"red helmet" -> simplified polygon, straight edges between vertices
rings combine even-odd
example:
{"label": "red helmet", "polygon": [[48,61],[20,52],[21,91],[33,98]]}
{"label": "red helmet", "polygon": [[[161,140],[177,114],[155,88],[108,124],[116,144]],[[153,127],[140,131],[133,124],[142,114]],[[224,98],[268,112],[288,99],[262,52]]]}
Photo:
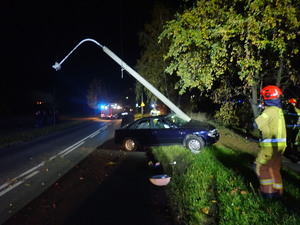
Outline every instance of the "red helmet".
{"label": "red helmet", "polygon": [[282,95],[282,92],[280,88],[276,86],[272,85],[268,85],[270,86],[267,86],[262,89],[261,89],[260,93],[263,97],[264,100],[276,99],[279,98],[280,95]]}
{"label": "red helmet", "polygon": [[294,98],[290,98],[292,99],[289,99],[288,103],[297,103],[297,100]]}

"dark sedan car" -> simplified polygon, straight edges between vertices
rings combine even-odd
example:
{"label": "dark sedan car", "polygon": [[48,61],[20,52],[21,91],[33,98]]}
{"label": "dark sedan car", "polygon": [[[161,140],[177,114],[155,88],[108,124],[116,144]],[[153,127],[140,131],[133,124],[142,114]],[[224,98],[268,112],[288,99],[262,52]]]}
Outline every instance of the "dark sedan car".
{"label": "dark sedan car", "polygon": [[128,151],[133,151],[140,147],[162,145],[171,145],[180,144],[185,146],[190,149],[194,153],[198,153],[207,145],[213,144],[219,140],[219,134],[216,128],[212,125],[208,123],[195,120],[186,121],[174,114],[147,117],[137,120],[126,125],[119,129],[115,129],[115,143],[121,145]]}

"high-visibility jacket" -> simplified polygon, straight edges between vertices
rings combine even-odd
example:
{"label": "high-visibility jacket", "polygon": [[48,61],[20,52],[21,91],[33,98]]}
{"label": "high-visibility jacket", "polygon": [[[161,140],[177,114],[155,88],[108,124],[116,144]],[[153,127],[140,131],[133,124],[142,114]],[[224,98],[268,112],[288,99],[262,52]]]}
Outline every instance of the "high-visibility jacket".
{"label": "high-visibility jacket", "polygon": [[286,147],[286,136],[287,138],[286,130],[286,126],[283,112],[281,108],[274,106],[267,106],[264,110],[261,115],[256,118],[255,121],[258,127],[258,128],[262,133],[262,137],[259,142],[260,147]]}
{"label": "high-visibility jacket", "polygon": [[298,117],[297,125],[298,124],[300,124],[300,109],[296,107],[294,108],[296,113],[297,113]]}
{"label": "high-visibility jacket", "polygon": [[279,198],[283,193],[283,187],[281,174],[280,172],[282,159],[282,155],[286,147],[286,128],[285,121],[282,109],[278,107],[274,106],[267,106],[260,116],[255,119],[257,125],[262,134],[262,138],[260,140],[260,150],[256,158],[255,163],[256,167],[255,167],[257,176],[258,176],[260,183],[260,191],[263,197],[272,198]]}
{"label": "high-visibility jacket", "polygon": [[[298,152],[300,149],[300,129],[299,129],[295,139],[294,145],[298,145]],[[297,113],[298,117],[297,124],[300,125],[300,109],[296,107],[294,108],[296,113]]]}

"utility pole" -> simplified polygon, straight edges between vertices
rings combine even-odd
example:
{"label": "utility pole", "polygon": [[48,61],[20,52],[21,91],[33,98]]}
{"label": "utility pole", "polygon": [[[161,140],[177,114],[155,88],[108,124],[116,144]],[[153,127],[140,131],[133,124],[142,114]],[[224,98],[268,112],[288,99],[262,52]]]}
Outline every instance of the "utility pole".
{"label": "utility pole", "polygon": [[57,71],[61,68],[61,64],[65,61],[72,52],[83,43],[87,41],[90,41],[101,47],[106,54],[108,55],[116,62],[121,66],[121,68],[125,70],[130,74],[143,85],[150,91],[176,114],[185,120],[189,121],[192,119],[187,115],[174,104],[160,92],[152,85],[139,74],[134,70],[130,67],[123,61],[110,50],[93,39],[91,39],[87,38],[78,43],[64,59],[59,63],[56,62],[52,67]]}

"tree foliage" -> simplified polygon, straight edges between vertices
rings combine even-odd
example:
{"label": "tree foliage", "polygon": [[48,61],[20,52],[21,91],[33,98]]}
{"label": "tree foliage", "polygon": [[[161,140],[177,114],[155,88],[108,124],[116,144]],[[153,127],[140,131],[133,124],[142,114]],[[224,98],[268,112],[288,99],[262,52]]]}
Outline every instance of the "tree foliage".
{"label": "tree foliage", "polygon": [[[233,99],[240,97],[247,97],[251,103],[254,115],[257,115],[256,108],[259,86],[272,84],[280,86],[283,90],[288,85],[299,80],[299,68],[295,67],[294,57],[299,55],[299,34],[300,20],[299,3],[295,0],[212,0],[208,1],[198,0],[193,6],[176,15],[174,20],[168,21],[159,38],[161,42],[167,39],[171,42],[165,59],[170,61],[166,70],[168,74],[177,74],[180,79],[177,85],[181,94],[195,87],[208,96],[216,103],[221,105],[218,116],[226,121],[236,117],[234,110],[230,111],[226,109],[235,107]],[[232,102],[233,104],[222,104],[225,102]]]}
{"label": "tree foliage", "polygon": [[[164,55],[167,54],[169,47],[169,41],[165,40],[158,44],[158,38],[162,31],[166,21],[171,19],[173,14],[171,9],[161,3],[157,2],[154,7],[152,17],[151,23],[145,25],[143,31],[139,33],[139,41],[144,50],[141,55],[140,59],[138,60],[135,68],[142,76],[156,88],[172,101],[176,99],[178,92],[174,90],[175,83],[179,79],[176,77],[172,77],[165,73],[165,69],[169,62],[164,60]],[[142,84],[137,81],[135,90],[137,98],[137,100],[140,100],[141,93],[145,92],[148,101],[155,101],[158,99],[148,90],[143,88]]]}

